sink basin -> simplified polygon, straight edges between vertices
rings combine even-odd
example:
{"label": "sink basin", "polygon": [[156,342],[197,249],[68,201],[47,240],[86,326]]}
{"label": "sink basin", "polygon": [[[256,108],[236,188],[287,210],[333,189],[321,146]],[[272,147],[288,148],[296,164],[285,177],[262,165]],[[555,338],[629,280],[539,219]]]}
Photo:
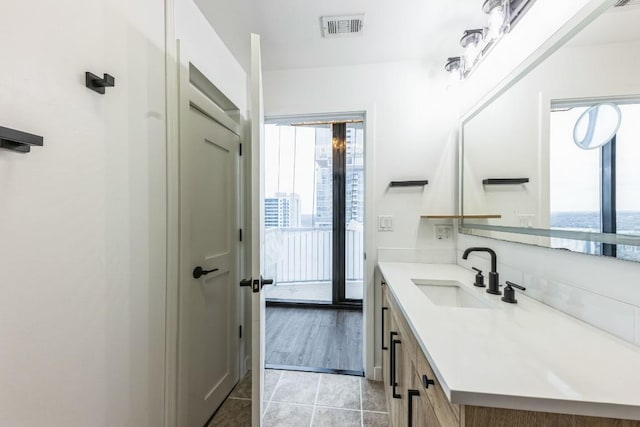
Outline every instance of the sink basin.
{"label": "sink basin", "polygon": [[491,304],[484,301],[476,296],[471,292],[465,289],[460,282],[449,280],[426,280],[412,279],[413,283],[427,296],[432,303],[439,306],[443,306],[463,308],[468,308],[487,309],[494,308]]}

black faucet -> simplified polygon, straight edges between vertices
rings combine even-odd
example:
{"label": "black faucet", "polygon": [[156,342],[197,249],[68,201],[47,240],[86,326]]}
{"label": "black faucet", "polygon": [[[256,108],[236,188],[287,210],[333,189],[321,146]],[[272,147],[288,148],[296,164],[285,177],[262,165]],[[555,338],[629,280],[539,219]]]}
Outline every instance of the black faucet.
{"label": "black faucet", "polygon": [[486,292],[492,294],[497,295],[501,295],[502,293],[499,289],[499,276],[497,272],[497,258],[496,254],[492,249],[484,247],[472,247],[465,250],[463,254],[462,258],[466,260],[471,252],[486,252],[490,254],[491,258],[491,270],[489,274],[489,284]]}

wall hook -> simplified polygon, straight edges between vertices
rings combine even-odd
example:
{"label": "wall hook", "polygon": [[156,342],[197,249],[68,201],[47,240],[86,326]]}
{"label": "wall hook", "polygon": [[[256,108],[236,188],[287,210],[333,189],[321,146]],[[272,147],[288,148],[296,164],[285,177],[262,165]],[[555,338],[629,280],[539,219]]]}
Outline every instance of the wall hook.
{"label": "wall hook", "polygon": [[105,94],[105,87],[111,87],[115,86],[115,78],[105,72],[102,79],[90,72],[85,72],[85,81],[86,87],[96,92],[101,94]]}

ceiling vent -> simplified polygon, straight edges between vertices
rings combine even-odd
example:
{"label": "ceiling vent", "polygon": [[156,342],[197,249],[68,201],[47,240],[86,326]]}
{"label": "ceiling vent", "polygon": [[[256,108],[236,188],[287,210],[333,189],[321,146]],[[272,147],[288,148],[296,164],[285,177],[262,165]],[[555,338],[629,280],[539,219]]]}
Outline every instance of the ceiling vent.
{"label": "ceiling vent", "polygon": [[364,14],[359,15],[343,16],[325,16],[321,18],[323,35],[325,38],[346,37],[362,34],[364,27]]}
{"label": "ceiling vent", "polygon": [[629,6],[636,5],[640,5],[640,0],[618,0],[615,4],[614,6],[617,7]]}

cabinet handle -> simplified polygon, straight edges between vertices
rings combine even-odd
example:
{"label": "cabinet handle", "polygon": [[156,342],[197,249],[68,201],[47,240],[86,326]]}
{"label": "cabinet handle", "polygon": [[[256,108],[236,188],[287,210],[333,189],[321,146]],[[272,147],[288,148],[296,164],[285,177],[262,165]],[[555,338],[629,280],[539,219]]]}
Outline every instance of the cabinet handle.
{"label": "cabinet handle", "polygon": [[409,389],[408,392],[408,427],[412,427],[413,423],[413,397],[416,397],[420,395],[419,390]]}
{"label": "cabinet handle", "polygon": [[428,389],[429,387],[429,385],[435,385],[435,381],[431,379],[428,378],[427,375],[423,375],[422,377],[422,381],[424,388]]}
{"label": "cabinet handle", "polygon": [[388,347],[384,345],[385,330],[384,332],[385,318],[385,312],[389,309],[386,307],[382,307],[381,313],[382,325],[381,330],[382,328],[381,341],[381,346],[382,350],[388,350]]}
{"label": "cabinet handle", "polygon": [[398,387],[398,384],[396,380],[396,364],[397,360],[396,347],[397,344],[401,344],[401,340],[393,340],[391,344],[392,348],[391,349],[392,353],[391,354],[391,361],[392,383],[392,394],[393,398],[400,399],[402,394],[396,392],[396,387]]}
{"label": "cabinet handle", "polygon": [[[390,381],[389,386],[394,386],[395,374],[394,366],[395,362],[395,352],[393,346],[392,347],[390,353],[389,373],[389,377]],[[391,331],[390,334],[389,343],[393,343],[394,339],[394,335],[395,336],[399,335],[397,334],[399,333]]]}

